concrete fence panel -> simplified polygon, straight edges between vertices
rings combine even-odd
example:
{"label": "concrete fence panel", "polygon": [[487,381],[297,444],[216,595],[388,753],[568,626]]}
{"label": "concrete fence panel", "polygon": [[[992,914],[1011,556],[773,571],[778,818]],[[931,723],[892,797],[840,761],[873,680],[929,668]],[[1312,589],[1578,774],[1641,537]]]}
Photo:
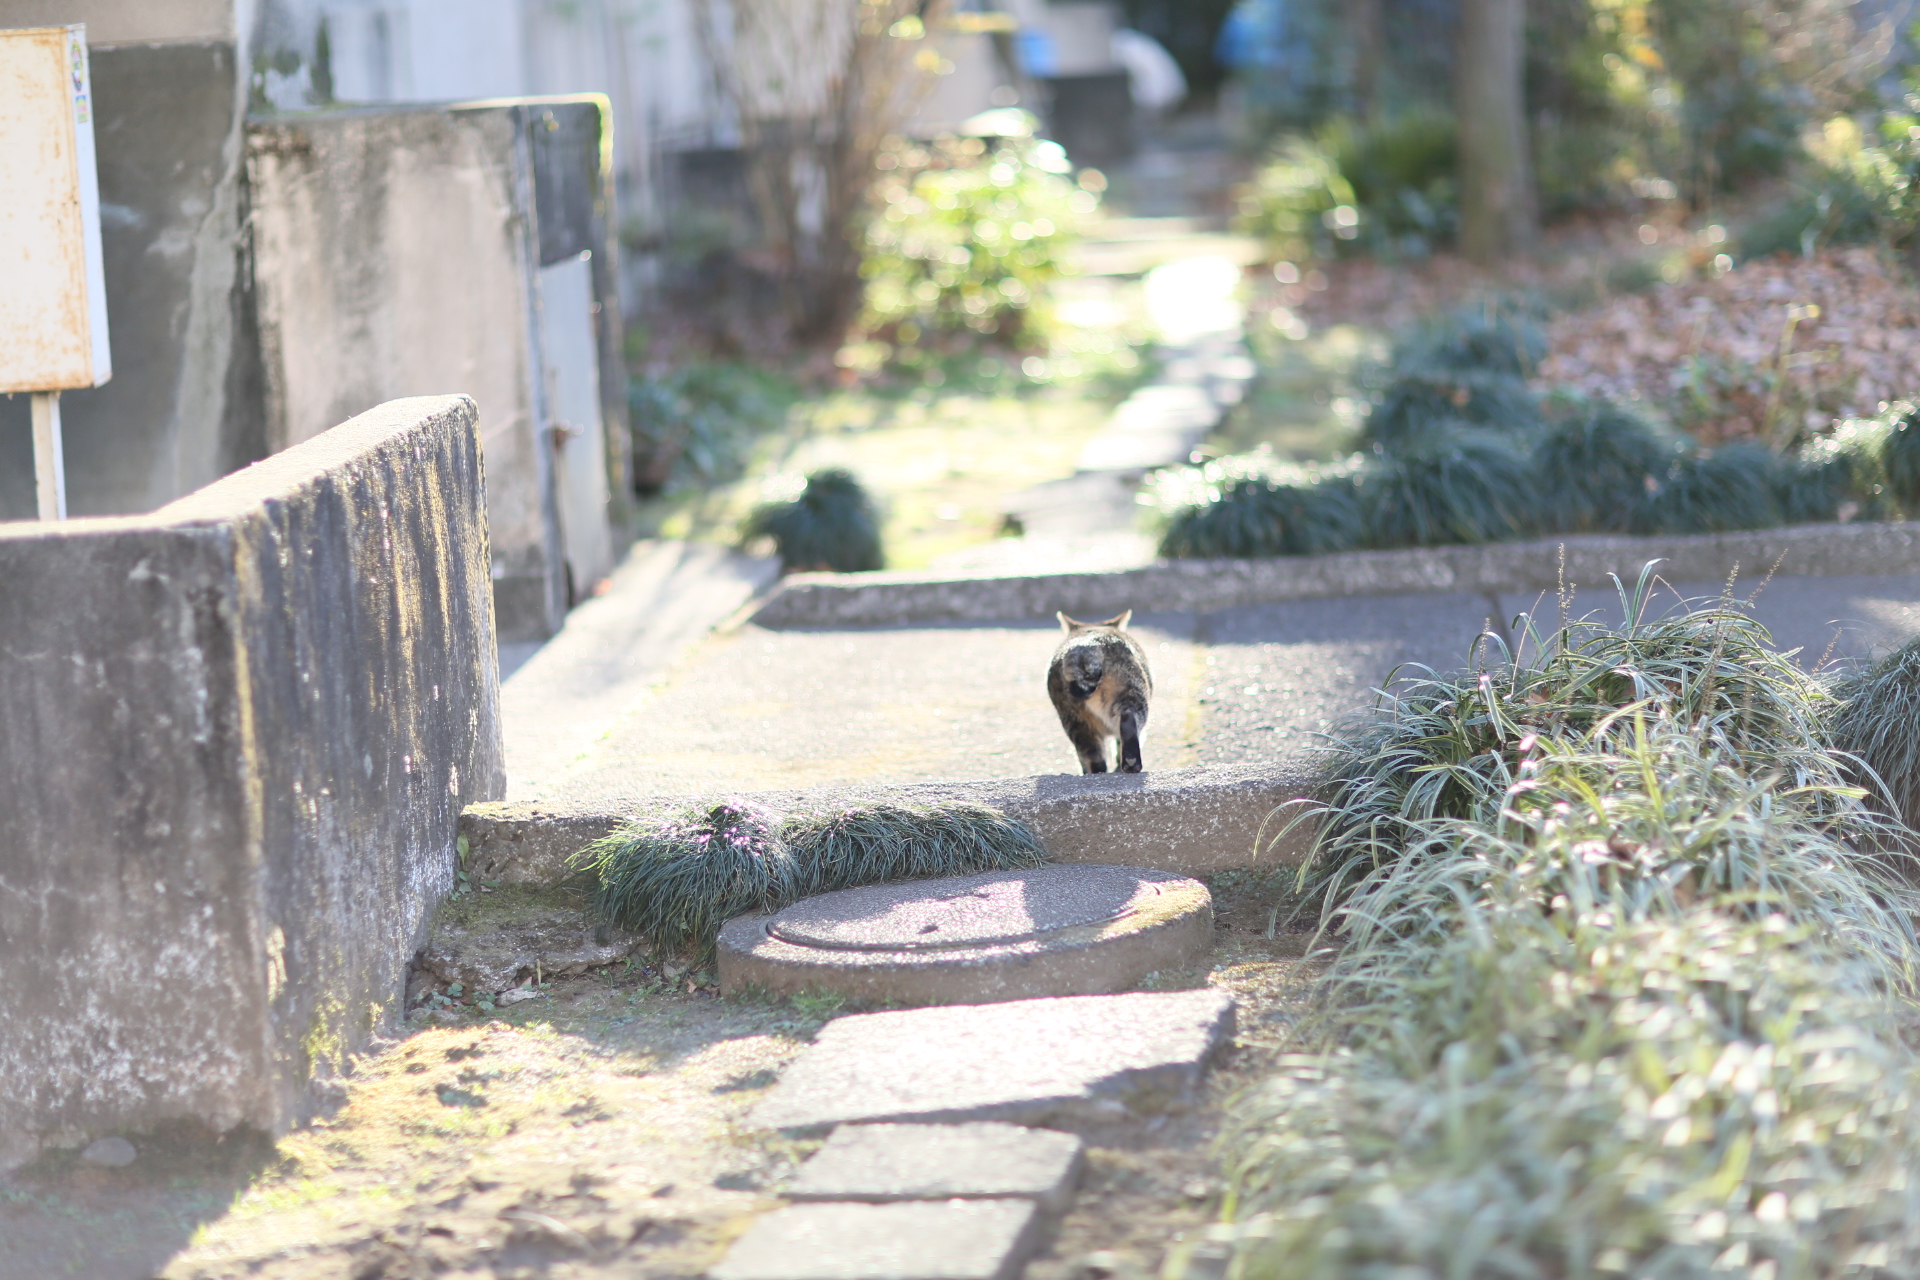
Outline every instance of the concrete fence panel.
{"label": "concrete fence panel", "polygon": [[504,793],[483,474],[473,402],[461,396],[393,401],[144,517],[0,525],[0,1168],[53,1146],[185,1120],[223,1131],[242,1124],[276,1132],[304,1116],[311,1078],[332,1069],[389,1017],[432,906],[453,881],[455,825],[463,806]]}

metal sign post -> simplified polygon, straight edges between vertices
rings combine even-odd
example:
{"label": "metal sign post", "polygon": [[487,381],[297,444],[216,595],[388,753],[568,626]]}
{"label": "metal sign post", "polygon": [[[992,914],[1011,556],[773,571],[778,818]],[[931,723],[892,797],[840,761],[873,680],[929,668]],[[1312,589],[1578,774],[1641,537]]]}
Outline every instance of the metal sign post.
{"label": "metal sign post", "polygon": [[38,513],[46,521],[66,518],[66,500],[59,399],[61,390],[99,386],[111,377],[93,126],[93,106],[84,25],[0,30],[0,172],[8,176],[0,188],[0,393],[32,392],[32,420]]}

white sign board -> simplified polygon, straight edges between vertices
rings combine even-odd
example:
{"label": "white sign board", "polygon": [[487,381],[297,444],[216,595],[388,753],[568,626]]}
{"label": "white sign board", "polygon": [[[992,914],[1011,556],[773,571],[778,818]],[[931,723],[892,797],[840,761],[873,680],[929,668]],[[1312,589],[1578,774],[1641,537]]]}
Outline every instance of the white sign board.
{"label": "white sign board", "polygon": [[111,376],[94,145],[93,106],[84,24],[60,27],[0,30],[0,393],[53,391],[101,385]]}

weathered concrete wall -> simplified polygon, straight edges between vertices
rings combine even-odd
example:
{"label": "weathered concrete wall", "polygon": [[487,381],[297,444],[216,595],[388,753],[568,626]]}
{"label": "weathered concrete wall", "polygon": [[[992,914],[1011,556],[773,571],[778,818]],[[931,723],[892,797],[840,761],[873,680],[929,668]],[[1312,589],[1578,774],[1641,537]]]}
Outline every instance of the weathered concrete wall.
{"label": "weathered concrete wall", "polygon": [[0,1168],[40,1149],[181,1118],[278,1130],[302,1115],[307,1081],[364,1041],[395,1000],[430,907],[451,882],[457,813],[504,790],[480,452],[471,401],[448,397],[390,403],[148,516],[0,528],[0,889]]}
{"label": "weathered concrete wall", "polygon": [[[496,611],[502,639],[540,639],[556,631],[568,605],[564,540],[556,502],[536,271],[541,264],[587,250],[606,260],[611,250],[598,150],[598,104],[571,103],[354,110],[258,123],[248,135],[256,279],[269,449],[282,449],[386,398],[459,390],[475,397],[487,460]],[[617,308],[602,307],[602,365],[619,371]],[[625,406],[602,388],[610,435],[624,439]],[[601,271],[596,292],[611,304],[612,274]],[[565,151],[548,148],[548,134],[581,144]]]}
{"label": "weathered concrete wall", "polygon": [[[241,147],[246,85],[234,38],[233,0],[162,0],[153,4],[120,0],[27,0],[0,6],[0,26],[86,21],[89,25],[113,379],[103,387],[67,392],[62,398],[70,510],[79,516],[147,512],[263,455],[250,325]],[[0,456],[29,450],[27,397],[0,398]],[[0,485],[0,520],[34,517],[30,485]]]}

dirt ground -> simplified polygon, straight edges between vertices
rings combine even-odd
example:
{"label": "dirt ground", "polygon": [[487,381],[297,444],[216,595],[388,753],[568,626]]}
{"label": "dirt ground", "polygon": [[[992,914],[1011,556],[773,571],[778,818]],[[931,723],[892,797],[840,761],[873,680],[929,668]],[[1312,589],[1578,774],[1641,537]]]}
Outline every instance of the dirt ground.
{"label": "dirt ground", "polygon": [[[744,1127],[743,1116],[830,1016],[846,1011],[829,999],[774,1002],[719,998],[700,974],[667,976],[653,965],[635,962],[553,982],[549,997],[486,1016],[461,1013],[377,1047],[339,1084],[338,1107],[329,1118],[274,1142],[255,1136],[133,1135],[140,1156],[126,1169],[99,1168],[60,1152],[0,1182],[0,1279],[209,1280],[218,1277],[285,1277],[289,1280],[406,1280],[434,1276],[566,1279],[698,1277],[757,1213],[775,1204],[780,1184],[816,1145]],[[1159,990],[1218,984],[1240,997],[1238,1045],[1192,1110],[1090,1135],[1089,1175],[1050,1252],[1029,1269],[1033,1280],[1157,1275],[1166,1250],[1206,1223],[1222,1185],[1212,1142],[1228,1099],[1267,1062],[1307,998],[1306,932],[1269,928],[1276,897],[1262,877],[1233,872],[1214,879],[1219,943],[1209,964],[1152,978]]]}

